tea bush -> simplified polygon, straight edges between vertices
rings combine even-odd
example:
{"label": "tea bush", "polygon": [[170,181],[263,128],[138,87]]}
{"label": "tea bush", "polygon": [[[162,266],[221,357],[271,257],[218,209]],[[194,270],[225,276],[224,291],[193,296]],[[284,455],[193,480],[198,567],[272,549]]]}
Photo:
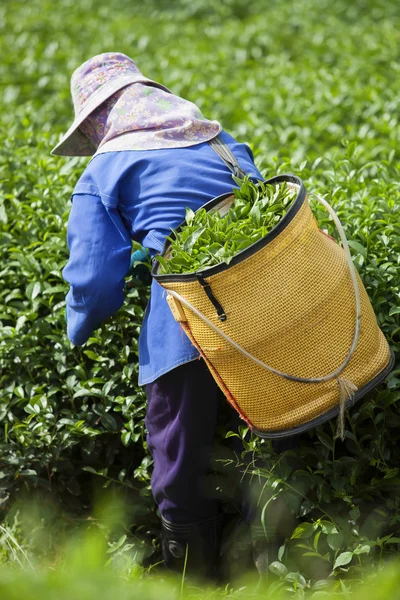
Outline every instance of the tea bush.
{"label": "tea bush", "polygon": [[[298,573],[287,573],[284,586],[278,586],[258,579],[242,571],[239,583],[234,587],[229,584],[216,587],[164,572],[156,567],[147,571],[134,562],[139,550],[135,543],[125,544],[125,535],[119,536],[117,523],[124,519],[116,503],[108,495],[102,508],[98,505],[91,525],[83,524],[58,542],[57,553],[53,555],[39,556],[33,547],[22,540],[24,527],[31,527],[30,538],[37,537],[43,548],[53,532],[36,526],[36,531],[32,535],[32,527],[38,515],[26,508],[15,515],[13,521],[0,526],[0,593],[3,600],[66,598],[91,598],[108,599],[111,595],[120,598],[138,597],[150,600],[162,597],[174,600],[215,600],[226,598],[233,600],[284,600],[295,597],[303,598],[307,592],[316,600],[322,598],[329,600],[340,599],[347,600],[350,596],[348,583],[340,580],[336,591],[329,589],[329,582],[320,581],[305,589],[302,576]],[[363,600],[366,595],[377,600],[387,600],[398,597],[399,576],[398,561],[393,561],[377,574],[371,571],[366,572],[363,584],[351,596],[355,600]],[[6,566],[3,563],[4,548],[12,555]]]}
{"label": "tea bush", "polygon": [[[135,510],[133,520],[149,539],[154,535],[155,513],[149,489],[150,460],[146,450],[144,426],[145,397],[137,382],[137,339],[146,299],[146,288],[132,288],[120,313],[100,328],[83,348],[72,347],[65,335],[64,302],[66,287],[60,275],[67,258],[65,235],[71,192],[86,160],[50,157],[49,151],[72,120],[68,78],[75,67],[94,54],[116,49],[134,57],[143,72],[199,105],[205,115],[219,120],[237,138],[252,144],[258,166],[266,176],[290,171],[302,177],[308,190],[318,190],[334,205],[350,239],[356,263],[397,362],[385,385],[347,413],[345,443],[334,440],[334,423],[302,437],[299,449],[277,458],[268,443],[244,439],[243,449],[266,458],[261,474],[274,497],[287,501],[296,519],[275,567],[280,586],[287,586],[288,573],[300,573],[291,589],[299,596],[316,580],[362,579],[371,568],[398,551],[400,535],[399,474],[400,327],[399,120],[400,107],[399,14],[395,0],[282,1],[242,0],[211,1],[195,0],[131,2],[126,0],[87,2],[36,0],[8,0],[0,6],[0,79],[2,83],[0,122],[0,236],[1,240],[0,303],[0,495],[4,510],[19,493],[40,489],[75,513],[88,511],[96,482],[122,487]],[[328,216],[316,207],[320,224],[334,235]]]}
{"label": "tea bush", "polygon": [[[196,581],[166,574],[161,571],[145,571],[132,561],[136,550],[133,544],[124,545],[124,535],[110,543],[104,534],[104,527],[108,528],[108,533],[116,534],[114,513],[114,527],[107,516],[103,514],[102,527],[80,528],[59,544],[57,554],[47,563],[30,552],[20,545],[21,523],[17,517],[10,526],[0,526],[0,551],[6,544],[13,556],[6,569],[0,558],[0,592],[2,600],[27,600],[68,599],[74,596],[77,600],[96,597],[101,600],[116,596],[121,599],[139,597],[145,600],[155,600],[161,597],[172,600],[218,600],[224,598],[235,600],[285,600],[295,597],[304,598],[302,576],[298,573],[287,573],[285,587],[280,589],[242,573],[240,583],[235,588],[228,584],[217,588],[203,585]],[[398,597],[399,577],[398,561],[393,561],[377,575],[370,572],[365,573],[365,581],[351,597],[355,600],[364,600],[365,596],[380,600],[390,600]],[[347,600],[350,596],[348,585],[342,580],[336,591],[328,590],[326,581],[318,582],[308,591],[315,600],[323,598],[327,600]],[[38,534],[45,537],[42,545],[50,534],[42,529]],[[21,521],[27,518],[24,514]]]}

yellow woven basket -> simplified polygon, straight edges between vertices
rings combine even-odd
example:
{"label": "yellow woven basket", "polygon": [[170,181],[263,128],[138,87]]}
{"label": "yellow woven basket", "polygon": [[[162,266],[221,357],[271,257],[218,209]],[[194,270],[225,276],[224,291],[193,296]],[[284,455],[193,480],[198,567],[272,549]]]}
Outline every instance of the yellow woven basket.
{"label": "yellow woven basket", "polygon": [[[306,191],[300,178],[292,175],[281,175],[266,181],[275,185],[285,182],[297,190],[297,196],[286,215],[268,235],[234,257],[229,266],[224,263],[194,273],[179,275],[162,275],[158,264],[153,271],[154,278],[167,290],[166,297],[174,316],[203,357],[221,390],[255,433],[263,437],[281,437],[298,433],[322,423],[339,413],[342,418],[339,434],[343,436],[343,413],[345,408],[363,396],[383,379],[391,369],[392,359],[388,344],[379,328],[365,289],[352,263],[344,232],[334,212],[324,200],[318,197],[330,213],[338,228],[344,248],[320,230],[309,206]],[[205,206],[206,210],[226,212],[234,197],[229,193],[214,199]],[[167,243],[162,256],[168,258],[169,247]]]}

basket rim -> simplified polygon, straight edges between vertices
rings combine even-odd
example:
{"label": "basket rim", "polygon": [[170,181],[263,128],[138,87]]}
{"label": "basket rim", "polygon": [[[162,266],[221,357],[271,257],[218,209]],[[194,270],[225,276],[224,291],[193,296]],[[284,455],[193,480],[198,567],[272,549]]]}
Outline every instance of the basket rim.
{"label": "basket rim", "polygon": [[[271,230],[267,235],[236,254],[228,265],[224,262],[199,270],[188,273],[174,274],[163,274],[157,273],[161,263],[155,262],[151,273],[155,280],[160,283],[175,282],[186,282],[198,280],[198,276],[207,277],[220,273],[238,264],[254,254],[271,242],[283,231],[296,215],[305,201],[307,195],[305,186],[301,178],[293,174],[280,174],[261,182],[265,184],[272,184],[288,182],[299,186],[298,194],[285,215]],[[218,204],[224,200],[234,195],[232,191],[229,191],[212,199],[200,207],[198,210],[204,209],[208,212]],[[160,256],[165,256],[171,242],[166,239]],[[186,223],[184,220],[174,231],[179,232]],[[173,233],[171,237],[175,237]]]}

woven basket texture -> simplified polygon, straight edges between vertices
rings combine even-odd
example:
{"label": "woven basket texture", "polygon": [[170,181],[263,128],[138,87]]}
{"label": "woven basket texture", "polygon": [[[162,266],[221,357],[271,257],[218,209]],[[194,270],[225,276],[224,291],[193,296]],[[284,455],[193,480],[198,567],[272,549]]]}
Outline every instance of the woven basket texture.
{"label": "woven basket texture", "polygon": [[[305,378],[321,377],[335,370],[346,359],[352,340],[355,327],[355,296],[344,251],[336,242],[321,232],[306,200],[284,230],[264,247],[238,264],[208,278],[213,293],[225,310],[227,317],[225,322],[219,321],[214,307],[197,281],[165,283],[165,287],[178,292],[229,336],[254,356],[269,365],[288,374]],[[322,415],[339,404],[339,388],[336,379],[323,383],[292,382],[269,372],[246,357],[210,328],[187,308],[182,306],[188,322],[182,324],[188,336],[200,350],[218,384],[228,399],[253,428],[263,431],[281,431],[303,424]],[[375,315],[362,282],[358,276],[362,309],[360,338],[353,356],[341,375],[361,388],[373,379],[387,366],[390,359],[389,347],[377,324]]]}

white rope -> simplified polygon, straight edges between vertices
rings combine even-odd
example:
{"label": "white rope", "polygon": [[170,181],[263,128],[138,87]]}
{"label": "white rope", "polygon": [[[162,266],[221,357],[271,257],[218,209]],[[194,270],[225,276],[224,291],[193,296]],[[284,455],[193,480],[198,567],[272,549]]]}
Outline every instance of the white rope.
{"label": "white rope", "polygon": [[335,212],[328,202],[316,193],[309,194],[316,197],[320,203],[324,206],[331,216],[338,230],[343,246],[349,268],[355,296],[356,316],[355,329],[351,345],[348,353],[345,359],[336,370],[322,377],[316,378],[303,378],[285,373],[268,365],[251,354],[221,330],[187,300],[178,293],[172,290],[166,289],[167,293],[174,297],[195,314],[246,357],[265,369],[288,380],[307,383],[322,383],[338,377],[348,364],[355,350],[359,337],[360,332],[361,310],[361,303],[356,271],[352,261],[349,247],[345,233],[340,221]]}

